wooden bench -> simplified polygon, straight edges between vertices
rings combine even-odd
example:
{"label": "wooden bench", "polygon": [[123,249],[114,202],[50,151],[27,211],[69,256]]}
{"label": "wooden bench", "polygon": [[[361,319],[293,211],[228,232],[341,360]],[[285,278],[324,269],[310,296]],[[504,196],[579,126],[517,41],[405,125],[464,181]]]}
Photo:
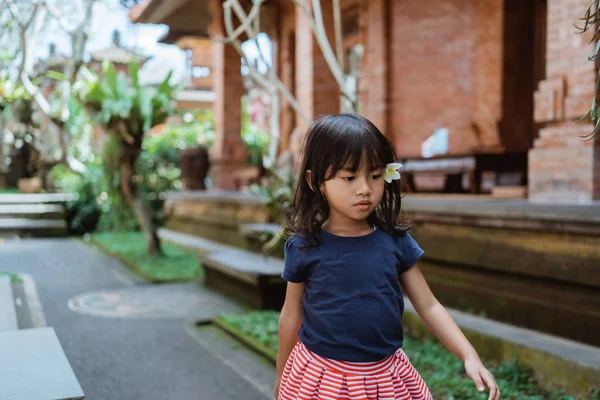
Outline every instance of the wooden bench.
{"label": "wooden bench", "polygon": [[[407,159],[402,162],[403,166],[401,171],[405,176],[410,191],[414,192],[419,191],[419,185],[416,181],[429,177],[436,180],[429,189],[435,187],[436,191],[441,191],[445,193],[481,193],[497,184],[506,184],[513,186],[524,184],[527,170],[527,153],[500,153],[498,154],[480,154],[456,157],[444,157],[438,156],[428,159]],[[485,172],[494,173],[489,177],[484,176]],[[510,180],[509,182],[502,182],[504,177]]]}
{"label": "wooden bench", "polygon": [[0,399],[21,400],[75,400],[84,399],[84,394],[65,355],[53,328],[52,327],[0,332]]}
{"label": "wooden bench", "polygon": [[257,309],[281,309],[285,295],[286,283],[280,276],[283,270],[283,259],[272,257],[266,257],[256,253],[191,235],[164,229],[160,229],[159,236],[164,240],[173,244],[178,245],[196,253],[205,270],[205,277],[204,284],[237,300],[249,307]]}

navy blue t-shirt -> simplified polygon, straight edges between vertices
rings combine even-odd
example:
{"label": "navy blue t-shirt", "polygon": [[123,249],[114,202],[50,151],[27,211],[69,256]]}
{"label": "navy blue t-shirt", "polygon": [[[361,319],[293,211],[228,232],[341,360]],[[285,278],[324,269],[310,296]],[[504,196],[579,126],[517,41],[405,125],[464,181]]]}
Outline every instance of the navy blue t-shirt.
{"label": "navy blue t-shirt", "polygon": [[282,276],[285,280],[296,283],[305,282],[302,312],[303,320],[298,336],[306,347],[315,353],[324,357],[351,362],[371,362],[378,361],[394,353],[403,343],[402,317],[404,309],[404,301],[398,276],[411,268],[424,253],[414,239],[407,233],[403,236],[395,237],[377,228],[367,235],[356,237],[344,237],[321,231],[321,246],[303,250],[300,249],[309,242],[298,234],[288,239],[285,245],[285,264]]}

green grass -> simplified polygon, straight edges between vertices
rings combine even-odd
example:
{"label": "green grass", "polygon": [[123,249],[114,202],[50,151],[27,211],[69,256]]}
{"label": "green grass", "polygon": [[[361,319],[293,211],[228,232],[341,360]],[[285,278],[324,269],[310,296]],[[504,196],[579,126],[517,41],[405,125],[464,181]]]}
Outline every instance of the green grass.
{"label": "green grass", "polygon": [[[438,400],[487,399],[488,395],[477,391],[473,383],[465,374],[463,364],[438,342],[433,340],[421,341],[410,338],[405,338],[403,348],[413,364],[427,383],[432,392],[434,398]],[[265,355],[272,358],[277,355],[279,312],[263,312],[254,311],[243,314],[227,314],[218,318],[216,323],[237,336],[245,335],[244,341]],[[486,365],[495,377],[502,393],[502,400],[575,400],[575,397],[557,391],[551,392],[545,391],[538,387],[533,379],[532,372],[528,367],[514,363],[495,363],[487,361]],[[588,400],[600,399],[600,392],[589,395]],[[264,352],[261,347],[265,348]]]}
{"label": "green grass", "polygon": [[108,254],[121,260],[135,273],[147,280],[156,283],[202,279],[203,270],[199,262],[193,254],[179,247],[162,242],[162,254],[157,256],[148,256],[144,238],[141,232],[112,232],[110,233],[97,233],[90,235],[89,241]]}
{"label": "green grass", "polygon": [[20,192],[18,188],[8,187],[9,188],[0,189],[0,194],[19,194]]}
{"label": "green grass", "polygon": [[8,275],[10,278],[12,283],[20,283],[21,281],[21,279],[19,275],[15,273],[10,272],[6,272],[0,271],[0,275]]}

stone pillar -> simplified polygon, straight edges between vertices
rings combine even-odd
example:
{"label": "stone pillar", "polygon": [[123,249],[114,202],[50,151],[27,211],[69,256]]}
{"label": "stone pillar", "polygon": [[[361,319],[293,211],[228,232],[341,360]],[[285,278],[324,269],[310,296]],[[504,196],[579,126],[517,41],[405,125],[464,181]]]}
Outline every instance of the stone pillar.
{"label": "stone pillar", "polygon": [[[279,39],[280,43],[279,64],[280,77],[283,83],[290,91],[294,97],[296,93],[295,78],[296,80],[296,42],[295,35],[296,21],[295,6],[293,2],[289,1],[279,2],[280,22],[281,26]],[[280,99],[281,103],[280,124],[281,135],[280,140],[280,151],[287,151],[290,147],[290,136],[296,126],[296,122],[298,118],[295,111],[290,105],[285,97],[281,94]]]}
{"label": "stone pillar", "polygon": [[[302,108],[309,118],[315,119],[326,114],[340,113],[341,98],[339,86],[334,78],[315,38],[308,21],[301,10],[296,6],[296,92],[297,98]],[[330,1],[321,2],[324,25],[330,42],[335,50],[334,37],[333,7]],[[296,154],[298,145],[302,142],[308,127],[300,116],[297,120],[298,125],[291,139],[291,147]]]}
{"label": "stone pillar", "polygon": [[364,5],[366,34],[365,39],[365,50],[361,75],[360,90],[360,99],[361,113],[378,127],[383,133],[392,138],[392,132],[389,126],[389,107],[390,103],[389,92],[390,73],[389,62],[389,23],[390,11],[389,0],[371,0]]}
{"label": "stone pillar", "polygon": [[593,48],[589,44],[592,32],[581,35],[576,34],[573,24],[579,18],[583,16],[590,2],[586,0],[548,0],[547,27],[546,79],[541,81],[534,97],[534,120],[544,125],[534,143],[534,148],[529,151],[529,197],[531,201],[564,201],[589,202],[600,197],[600,140],[584,141],[579,136],[590,134],[593,128],[591,124],[586,123],[572,124],[589,110],[593,96],[597,71],[597,66],[588,60]]}
{"label": "stone pillar", "polygon": [[[215,189],[235,190],[234,172],[245,164],[247,155],[244,143],[241,137],[241,99],[244,94],[244,89],[241,71],[241,57],[232,45],[220,43],[217,39],[213,43],[213,89],[215,93],[215,100],[213,108],[215,121],[215,140],[210,150],[211,165],[210,174]],[[215,39],[224,37],[225,33],[222,4],[221,0],[211,0],[211,9],[212,21],[210,29],[212,38]]]}

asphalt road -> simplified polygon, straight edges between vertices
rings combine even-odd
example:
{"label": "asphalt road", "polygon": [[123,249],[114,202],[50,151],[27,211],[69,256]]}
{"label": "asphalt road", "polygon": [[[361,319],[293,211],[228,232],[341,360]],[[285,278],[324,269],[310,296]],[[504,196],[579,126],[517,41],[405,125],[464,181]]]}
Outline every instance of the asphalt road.
{"label": "asphalt road", "polygon": [[117,261],[107,257],[80,241],[69,239],[30,239],[19,241],[5,241],[0,244],[0,270],[31,274],[36,285],[47,326],[53,326],[88,400],[174,400],[183,399],[222,400],[226,399],[265,400],[265,396],[236,370],[199,343],[185,332],[185,318],[115,318],[77,313],[68,308],[69,300],[83,293],[102,290],[111,291],[147,285],[132,275]]}

